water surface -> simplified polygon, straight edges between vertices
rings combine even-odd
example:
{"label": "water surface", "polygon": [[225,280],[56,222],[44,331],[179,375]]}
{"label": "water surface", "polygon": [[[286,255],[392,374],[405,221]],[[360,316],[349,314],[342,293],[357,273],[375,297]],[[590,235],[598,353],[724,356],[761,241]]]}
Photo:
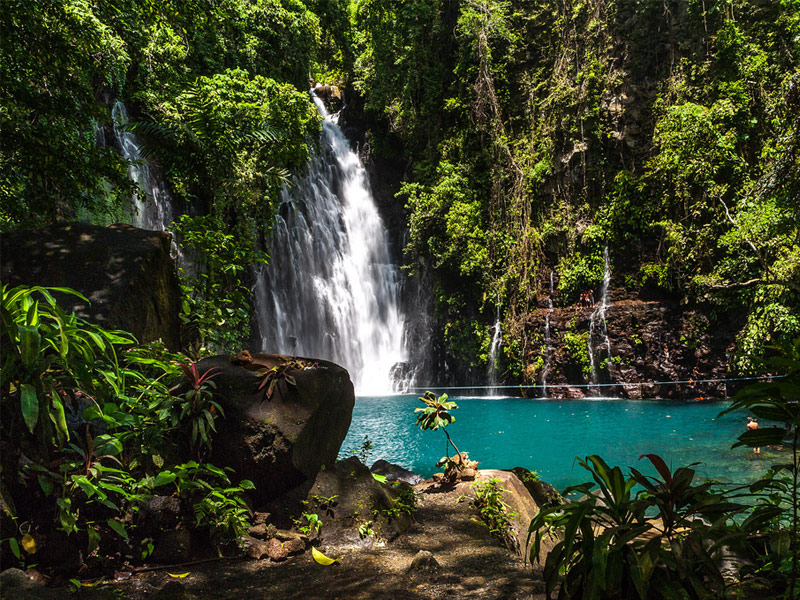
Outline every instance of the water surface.
{"label": "water surface", "polygon": [[[646,453],[658,453],[673,467],[700,462],[696,469],[701,476],[732,483],[753,481],[769,468],[775,456],[766,450],[758,457],[749,448],[730,448],[745,427],[744,413],[717,416],[730,404],[726,401],[687,402],[683,401],[595,399],[555,400],[508,398],[453,398],[460,406],[454,413],[456,420],[447,429],[459,449],[481,463],[480,468],[508,469],[521,466],[538,472],[541,478],[559,488],[590,480],[588,473],[575,462],[575,458],[599,453],[610,465],[631,466],[647,470],[639,456]],[[421,431],[415,425],[414,408],[423,406],[416,396],[397,395],[385,397],[357,397],[352,423],[342,447],[343,456],[359,448],[366,434],[374,444],[371,461],[383,458],[428,478],[435,470],[435,464],[445,453],[445,434],[441,431]]]}

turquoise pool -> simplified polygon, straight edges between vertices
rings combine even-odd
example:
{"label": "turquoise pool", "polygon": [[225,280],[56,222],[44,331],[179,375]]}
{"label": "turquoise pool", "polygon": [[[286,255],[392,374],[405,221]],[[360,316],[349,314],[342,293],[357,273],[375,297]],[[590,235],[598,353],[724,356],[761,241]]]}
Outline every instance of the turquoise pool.
{"label": "turquoise pool", "polygon": [[[510,398],[466,398],[453,398],[460,407],[453,413],[457,420],[447,428],[459,448],[481,463],[481,468],[506,469],[521,466],[538,472],[541,478],[559,488],[589,480],[588,473],[575,463],[574,458],[599,453],[610,465],[633,466],[647,471],[645,462],[637,459],[643,453],[659,453],[672,466],[700,462],[696,469],[700,475],[732,483],[753,481],[768,469],[775,456],[765,450],[757,457],[747,448],[730,449],[736,438],[745,428],[745,414],[717,415],[729,405],[724,401],[689,402],[681,401],[600,399],[556,400]],[[342,456],[348,455],[359,448],[366,434],[374,444],[370,460],[387,459],[428,478],[433,473],[435,464],[445,453],[445,437],[442,431],[421,431],[415,427],[416,418],[413,409],[423,405],[416,396],[399,395],[384,397],[360,397],[356,399],[351,427],[342,446]]]}

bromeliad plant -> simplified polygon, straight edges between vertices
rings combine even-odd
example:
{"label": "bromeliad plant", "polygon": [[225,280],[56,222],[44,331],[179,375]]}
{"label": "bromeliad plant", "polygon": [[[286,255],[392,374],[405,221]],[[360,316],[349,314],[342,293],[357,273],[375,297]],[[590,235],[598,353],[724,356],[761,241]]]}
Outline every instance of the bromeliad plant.
{"label": "bromeliad plant", "polygon": [[224,416],[223,408],[213,398],[213,391],[216,387],[216,383],[211,380],[220,373],[213,373],[218,369],[214,367],[200,373],[196,363],[179,363],[184,376],[190,387],[183,395],[182,403],[178,420],[187,422],[190,430],[190,441],[193,452],[199,456],[203,449],[210,451],[212,447],[212,438],[209,432],[216,432],[215,421],[217,414]]}
{"label": "bromeliad plant", "polygon": [[728,501],[724,494],[713,492],[713,483],[694,484],[694,469],[682,467],[672,472],[659,456],[648,454],[639,458],[647,458],[655,468],[658,476],[649,476],[631,468],[631,476],[626,478],[619,467],[610,467],[598,456],[590,456],[577,462],[590,472],[594,481],[567,488],[563,494],[578,493],[582,499],[542,509],[532,521],[529,529],[528,544],[533,539],[529,559],[538,561],[543,539],[555,531],[561,533],[561,539],[547,555],[543,571],[548,597],[560,583],[558,599],[622,599],[657,600],[674,598],[699,599],[723,597],[729,584],[722,576],[719,565],[720,548],[744,538],[731,518],[747,507]]}
{"label": "bromeliad plant", "polygon": [[[285,386],[289,385],[296,387],[297,382],[294,376],[290,374],[290,371],[303,370],[315,368],[319,363],[312,363],[299,359],[288,359],[268,369],[263,370],[258,374],[262,378],[257,391],[263,391],[265,400],[271,400],[280,382],[283,381]],[[285,391],[289,388],[285,387]]]}

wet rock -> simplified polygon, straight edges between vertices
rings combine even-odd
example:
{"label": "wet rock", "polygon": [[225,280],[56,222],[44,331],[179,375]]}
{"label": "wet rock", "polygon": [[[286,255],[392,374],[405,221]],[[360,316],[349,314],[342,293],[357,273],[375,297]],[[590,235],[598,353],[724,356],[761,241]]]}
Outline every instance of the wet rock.
{"label": "wet rock", "polygon": [[286,545],[276,538],[272,538],[267,543],[267,554],[270,560],[277,562],[286,560],[289,555],[289,550]]}
{"label": "wet rock", "polygon": [[233,365],[229,356],[217,356],[202,360],[198,365],[199,372],[215,369],[215,395],[225,412],[225,418],[217,421],[217,429],[211,461],[218,467],[232,467],[238,479],[250,479],[256,486],[249,494],[257,510],[303,483],[312,481],[322,467],[334,463],[350,424],[354,402],[353,386],[345,369],[326,361],[304,361],[314,367],[291,369],[286,374],[293,378],[297,385],[291,385],[281,376],[270,399],[266,398],[264,389],[258,390],[266,372],[274,366],[294,359],[279,355],[252,354],[253,362],[247,366]]}
{"label": "wet rock", "polygon": [[431,552],[426,550],[420,550],[414,557],[409,567],[409,572],[426,573],[439,571],[440,567],[439,562]]}
{"label": "wet rock", "polygon": [[57,295],[64,309],[105,327],[130,331],[141,343],[162,339],[168,348],[176,351],[181,347],[179,314],[180,292],[174,265],[170,256],[171,234],[163,232],[147,231],[123,224],[101,227],[80,223],[57,223],[37,230],[6,232],[0,240],[0,253],[3,257],[1,279],[10,286],[35,285],[73,288],[88,298],[90,303],[73,296]]}
{"label": "wet rock", "polygon": [[370,469],[372,473],[386,477],[388,481],[403,481],[413,486],[424,481],[424,478],[398,465],[394,464],[382,459],[375,462]]}

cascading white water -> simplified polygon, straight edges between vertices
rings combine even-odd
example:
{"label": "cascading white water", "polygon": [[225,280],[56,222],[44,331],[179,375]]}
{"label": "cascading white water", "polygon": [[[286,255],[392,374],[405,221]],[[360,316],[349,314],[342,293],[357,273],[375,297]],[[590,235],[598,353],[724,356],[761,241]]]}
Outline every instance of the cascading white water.
{"label": "cascading white water", "polygon": [[132,196],[132,220],[134,225],[143,229],[159,231],[167,230],[173,219],[171,204],[168,193],[164,187],[162,181],[154,175],[151,168],[142,156],[140,146],[134,133],[125,128],[129,122],[127,110],[124,104],[120,101],[116,101],[112,109],[113,129],[116,140],[120,147],[122,155],[128,162],[128,172],[138,189]]}
{"label": "cascading white water", "polygon": [[496,319],[494,327],[494,331],[491,344],[487,370],[487,376],[489,388],[488,395],[497,395],[498,391],[497,389],[498,381],[496,367],[497,355],[502,342],[502,329],[500,317],[500,304],[498,299],[496,310]]}
{"label": "cascading white water", "polygon": [[589,357],[593,383],[598,383],[598,375],[595,360],[595,350],[593,341],[598,324],[600,325],[604,345],[607,352],[607,359],[611,361],[611,345],[608,333],[606,318],[606,311],[608,304],[608,292],[611,274],[608,247],[606,246],[603,253],[604,265],[604,274],[603,283],[601,288],[600,303],[592,314],[590,321],[589,336],[587,341]]}
{"label": "cascading white water", "polygon": [[321,100],[311,93],[323,120],[319,155],[312,159],[307,173],[281,192],[279,212],[274,226],[269,265],[257,269],[255,308],[262,351],[327,359],[348,368],[358,395],[377,395],[392,391],[391,370],[395,364],[404,360],[403,336],[404,324],[399,308],[399,271],[390,259],[385,230],[371,194],[366,172],[338,125],[335,116],[328,115]]}
{"label": "cascading white water", "polygon": [[554,288],[554,273],[552,269],[550,272],[550,286],[548,300],[548,311],[545,316],[544,334],[545,342],[545,353],[544,364],[542,374],[542,397],[547,398],[547,380],[551,367],[553,350],[552,346],[550,326],[550,318],[554,308],[553,300]]}

